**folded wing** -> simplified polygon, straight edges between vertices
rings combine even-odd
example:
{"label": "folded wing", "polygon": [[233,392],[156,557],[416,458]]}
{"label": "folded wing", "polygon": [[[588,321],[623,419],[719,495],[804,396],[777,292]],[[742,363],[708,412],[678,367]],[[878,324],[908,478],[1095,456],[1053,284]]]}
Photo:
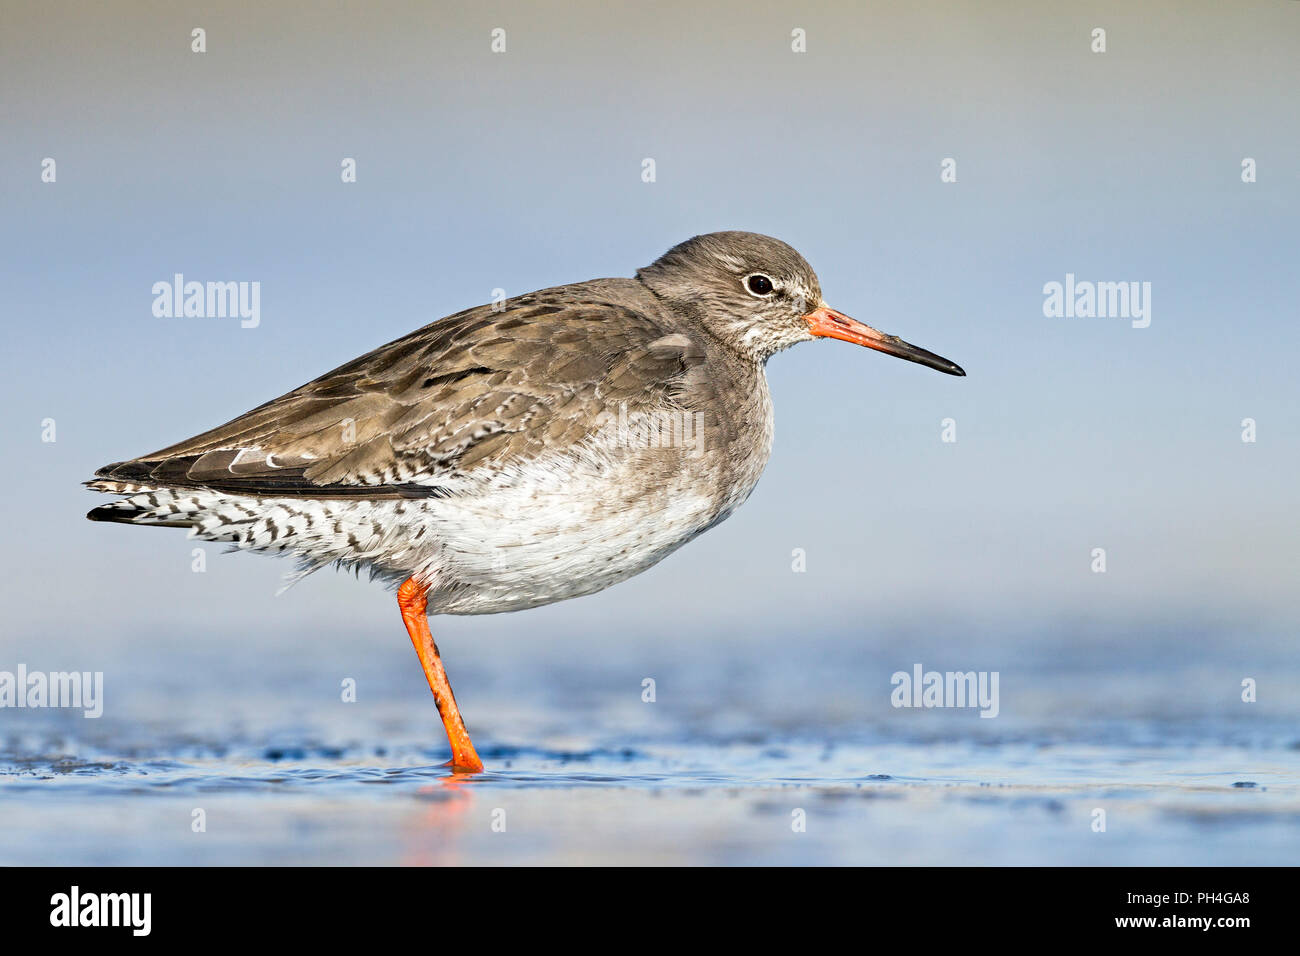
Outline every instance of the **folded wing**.
{"label": "folded wing", "polygon": [[452,494],[457,484],[508,461],[521,463],[575,446],[587,439],[600,413],[635,412],[673,406],[688,375],[704,363],[704,351],[685,335],[673,332],[642,311],[568,288],[521,296],[496,309],[481,307],[451,316],[381,347],[223,425],[156,452],[100,469],[90,487],[106,491],[152,486],[201,487],[237,494],[329,496],[404,497]]}

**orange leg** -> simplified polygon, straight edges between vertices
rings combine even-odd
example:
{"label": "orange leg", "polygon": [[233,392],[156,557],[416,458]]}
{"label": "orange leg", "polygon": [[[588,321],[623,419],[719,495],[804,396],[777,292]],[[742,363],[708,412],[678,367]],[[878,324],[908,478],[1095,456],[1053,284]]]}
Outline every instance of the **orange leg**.
{"label": "orange leg", "polygon": [[418,584],[413,578],[408,578],[398,589],[398,601],[404,622],[420,660],[446,730],[452,751],[451,766],[454,772],[467,773],[483,772],[484,767],[471,741],[459,711],[436,645],[430,633],[427,617],[427,589]]}

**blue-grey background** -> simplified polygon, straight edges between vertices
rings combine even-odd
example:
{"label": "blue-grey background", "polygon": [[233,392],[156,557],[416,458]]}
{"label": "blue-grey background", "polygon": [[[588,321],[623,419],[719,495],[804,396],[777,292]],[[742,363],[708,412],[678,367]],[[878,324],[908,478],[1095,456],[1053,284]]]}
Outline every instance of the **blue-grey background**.
{"label": "blue-grey background", "polygon": [[[1297,610],[1296,222],[1300,219],[1300,2],[1243,4],[691,3],[626,9],[596,4],[56,3],[0,6],[0,277],[5,333],[0,668],[104,670],[107,715],[97,723],[50,712],[0,711],[13,780],[14,860],[41,860],[47,836],[104,783],[98,762],[127,780],[119,818],[68,837],[71,860],[188,860],[166,837],[143,842],[128,818],[159,813],[133,789],[149,757],[183,793],[195,764],[225,781],[264,771],[282,733],[302,767],[437,764],[442,733],[390,595],[363,581],[323,572],[274,597],[286,565],[207,547],[207,572],[197,575],[184,533],[89,524],[83,480],[99,465],[152,450],[226,420],[412,328],[492,296],[633,270],[691,234],[743,228],[779,236],[806,254],[836,308],[962,363],[969,377],[957,380],[841,343],[806,344],[770,362],[778,440],[766,477],[738,515],[650,572],[599,595],[515,616],[434,619],[435,632],[480,748],[569,794],[568,760],[634,748],[604,782],[650,790],[687,766],[751,794],[758,820],[782,788],[890,788],[905,779],[898,811],[927,838],[892,852],[854,816],[793,849],[741,834],[678,860],[837,862],[1115,862],[1087,822],[1116,766],[1134,766],[1119,788],[1169,784],[1176,809],[1124,843],[1134,862],[1269,862],[1299,847]],[[888,675],[911,665],[1002,673],[1002,717],[890,709]],[[151,286],[178,271],[190,279],[260,281],[262,321],[153,317]],[[1066,276],[1152,283],[1152,321],[1044,318],[1042,286]],[[208,860],[400,861],[363,833],[326,851],[291,833],[210,846]],[[1042,831],[1010,802],[990,822],[938,811],[948,785],[1019,784],[1048,801]],[[586,812],[590,854],[623,852],[596,820],[641,821],[650,835],[619,858],[653,860],[668,823],[610,796]],[[539,811],[528,853],[471,848],[462,859],[588,860],[555,817]],[[1258,811],[1277,832],[1178,829],[1222,797],[1227,816]],[[64,803],[41,801],[66,756],[93,768]],[[358,704],[338,703],[341,678],[358,678]],[[1069,746],[1068,773],[1034,750]],[[1258,703],[1240,702],[1244,678],[1259,680]],[[342,158],[356,158],[358,182],[340,182]],[[42,158],[57,160],[57,183],[40,182]],[[190,52],[192,28],[206,29],[207,53]],[[957,159],[958,182],[939,181],[944,158]],[[640,700],[645,676],[659,682],[654,706]],[[1107,573],[1089,570],[1095,547],[1107,549]],[[807,30],[807,53],[790,51],[793,28]],[[942,419],[956,420],[957,443],[940,442]],[[455,824],[473,828],[498,794]],[[507,52],[489,51],[494,27],[506,29]],[[1107,30],[1107,53],[1091,52],[1093,28]],[[1240,181],[1244,157],[1257,161],[1258,182]],[[1241,442],[1242,419],[1257,421],[1258,442]],[[809,769],[781,761],[832,753]],[[468,787],[513,786],[509,774]]]}

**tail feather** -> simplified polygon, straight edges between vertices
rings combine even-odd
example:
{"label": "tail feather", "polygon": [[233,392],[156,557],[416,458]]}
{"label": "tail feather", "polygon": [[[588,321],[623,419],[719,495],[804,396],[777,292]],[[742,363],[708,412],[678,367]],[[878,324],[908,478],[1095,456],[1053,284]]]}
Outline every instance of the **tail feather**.
{"label": "tail feather", "polygon": [[110,504],[99,506],[88,512],[86,517],[92,521],[132,523],[137,510],[133,508],[123,509],[118,501]]}
{"label": "tail feather", "polygon": [[192,527],[194,523],[193,517],[183,520],[168,520],[155,514],[151,509],[139,506],[129,498],[96,507],[87,513],[86,517],[92,521],[134,524],[163,527],[178,527],[185,528]]}
{"label": "tail feather", "polygon": [[[368,501],[363,499],[314,501],[292,498],[281,500],[229,495],[207,489],[180,489],[139,483],[129,479],[100,478],[85,483],[94,490],[127,496],[91,509],[86,517],[92,521],[188,529],[190,538],[231,544],[232,550],[250,550],[298,557],[299,569],[288,577],[286,585],[330,563],[358,569],[367,565],[373,577],[393,577],[397,572],[379,565],[376,560],[392,554],[409,555],[411,548],[401,539],[406,530],[401,520],[406,504],[387,500]],[[404,580],[411,572],[403,570],[397,581]]]}

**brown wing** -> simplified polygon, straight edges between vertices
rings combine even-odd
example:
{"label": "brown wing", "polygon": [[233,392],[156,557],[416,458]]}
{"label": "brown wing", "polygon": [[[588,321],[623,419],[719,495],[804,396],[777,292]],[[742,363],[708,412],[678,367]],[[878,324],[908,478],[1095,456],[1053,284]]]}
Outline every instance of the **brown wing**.
{"label": "brown wing", "polygon": [[472,475],[489,463],[526,460],[574,446],[590,435],[594,417],[623,403],[632,411],[670,404],[686,373],[706,360],[703,350],[682,333],[675,333],[641,309],[611,301],[580,286],[539,292],[508,301],[503,308],[478,307],[440,320],[338,368],[219,427],[146,456],[101,468],[90,486],[112,491],[111,483],[202,487],[242,494],[392,497],[448,494],[439,482]]}

